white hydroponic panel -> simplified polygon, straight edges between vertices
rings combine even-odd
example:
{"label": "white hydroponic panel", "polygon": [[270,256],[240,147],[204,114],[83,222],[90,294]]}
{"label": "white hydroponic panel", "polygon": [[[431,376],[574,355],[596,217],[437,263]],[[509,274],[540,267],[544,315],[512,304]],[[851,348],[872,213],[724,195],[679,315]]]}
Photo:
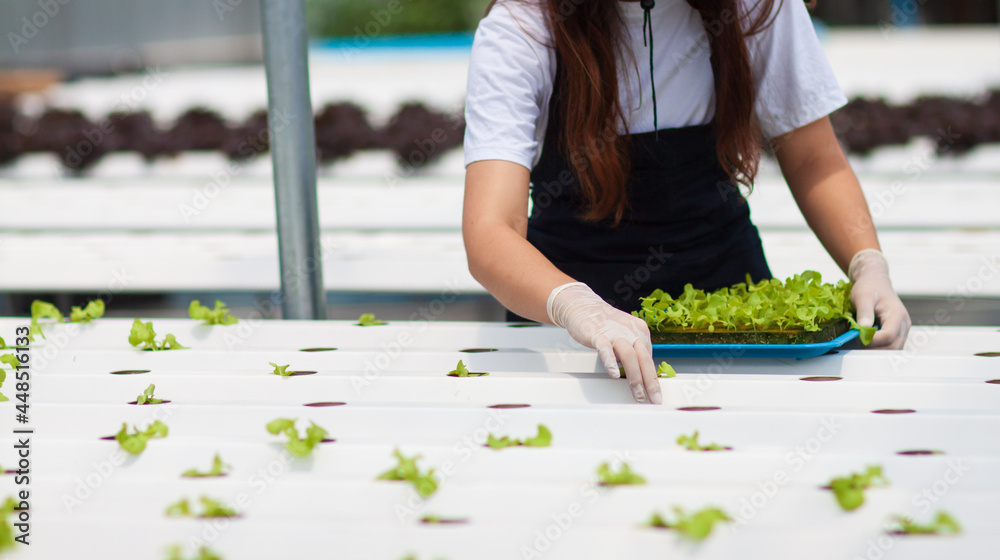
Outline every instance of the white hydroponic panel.
{"label": "white hydroponic panel", "polygon": [[[227,560],[289,558],[399,559],[408,554],[430,559],[607,559],[614,558],[883,559],[997,558],[1000,544],[1000,356],[1000,331],[984,327],[918,327],[902,351],[851,349],[809,360],[671,359],[678,377],[659,380],[666,396],[664,406],[633,404],[625,382],[601,374],[595,353],[572,342],[561,328],[437,322],[431,309],[423,320],[363,328],[347,322],[243,322],[230,326],[205,326],[191,320],[154,319],[159,336],[172,332],[189,350],[142,352],[127,345],[130,320],[104,319],[85,325],[53,325],[31,346],[31,546],[9,555],[15,560],[40,558],[163,559],[167,545],[207,543]],[[735,519],[699,544],[642,525],[654,511],[711,506],[723,508]],[[321,444],[309,458],[287,460],[280,438],[267,434],[263,425],[279,416],[310,420],[326,428],[335,442]],[[824,486],[830,479],[881,464],[891,485],[867,491],[864,506],[844,513]],[[392,465],[396,447],[438,471],[440,490],[424,501],[405,483],[374,480]],[[958,536],[896,536],[884,532],[891,514],[910,515],[922,521],[943,508],[964,528]],[[167,518],[164,508],[182,498],[205,495],[241,506],[238,520],[213,521]],[[171,429],[167,439],[151,441],[141,456],[125,458],[114,441],[101,440],[127,423],[139,425],[160,418]],[[610,488],[595,485],[597,465],[623,459],[648,480],[646,485]],[[541,422],[553,431],[552,447],[493,450],[481,446],[488,434],[529,437]],[[14,465],[15,402],[0,403],[0,466]],[[178,476],[188,468],[207,469],[215,452],[234,468],[227,478],[188,479]],[[730,451],[690,452],[675,444],[676,437],[698,430],[703,440],[733,447]],[[168,403],[142,407],[129,404],[150,382]],[[461,379],[444,375],[460,360],[490,376]],[[270,361],[315,374],[284,378],[270,374]],[[417,520],[428,513],[468,520],[455,525],[426,525]],[[25,319],[2,319],[0,333],[8,341]],[[0,497],[15,490],[13,476],[0,476]],[[10,397],[15,392],[11,375],[1,390]],[[488,408],[498,404],[531,405],[518,408]],[[336,406],[306,407],[311,403],[343,403]]]}

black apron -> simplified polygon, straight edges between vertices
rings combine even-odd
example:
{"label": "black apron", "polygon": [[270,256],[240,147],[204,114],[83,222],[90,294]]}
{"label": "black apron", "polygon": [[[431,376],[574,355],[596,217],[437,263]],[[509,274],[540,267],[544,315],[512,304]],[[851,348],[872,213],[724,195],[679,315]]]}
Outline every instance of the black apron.
{"label": "black apron", "polygon": [[[549,110],[548,126],[540,159],[531,172],[531,208],[526,239],[563,272],[588,286],[611,305],[629,313],[640,308],[639,300],[658,288],[676,297],[687,283],[708,291],[745,281],[748,273],[754,281],[772,278],[756,228],[751,222],[748,205],[719,163],[716,148],[716,136],[711,124],[668,129],[632,135],[629,152],[631,169],[626,185],[629,206],[617,228],[608,221],[586,222],[580,218],[582,203],[578,180],[560,150],[562,116],[558,100],[560,79],[556,79]],[[526,320],[508,311],[508,322]]]}

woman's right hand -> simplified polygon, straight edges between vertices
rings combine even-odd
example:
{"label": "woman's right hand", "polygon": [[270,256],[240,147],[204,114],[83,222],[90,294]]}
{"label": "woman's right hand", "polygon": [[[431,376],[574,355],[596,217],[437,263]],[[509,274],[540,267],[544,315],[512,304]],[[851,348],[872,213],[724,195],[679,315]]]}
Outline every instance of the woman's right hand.
{"label": "woman's right hand", "polygon": [[596,350],[609,376],[613,378],[621,378],[618,362],[622,363],[634,397],[637,402],[662,403],[662,395],[653,360],[649,329],[644,320],[622,311],[608,304],[583,283],[575,282],[562,285],[554,289],[548,298],[547,309],[549,317],[554,324],[566,328],[571,337],[581,344]]}

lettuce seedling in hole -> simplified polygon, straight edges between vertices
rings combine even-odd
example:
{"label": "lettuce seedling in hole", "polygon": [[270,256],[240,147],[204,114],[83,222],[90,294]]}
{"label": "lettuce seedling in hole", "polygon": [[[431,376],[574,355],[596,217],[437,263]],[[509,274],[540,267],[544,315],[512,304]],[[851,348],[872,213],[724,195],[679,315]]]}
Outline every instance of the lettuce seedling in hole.
{"label": "lettuce seedling in hole", "polygon": [[202,518],[231,518],[240,516],[239,512],[219,501],[209,498],[206,496],[200,496],[199,501],[202,505],[202,513],[195,515],[187,497],[173,504],[169,505],[165,511],[166,516],[182,517],[191,516]]}
{"label": "lettuce seedling in hole", "polygon": [[162,399],[152,397],[155,390],[155,384],[151,384],[137,397],[136,401],[136,405],[159,404],[165,401]]}
{"label": "lettuce seedling in hole", "polygon": [[7,497],[0,505],[0,554],[1,554],[16,547],[13,525],[6,519],[16,510],[18,503],[13,498]]}
{"label": "lettuce seedling in hole", "polygon": [[378,480],[407,481],[411,483],[422,498],[429,498],[437,489],[438,484],[434,476],[435,469],[431,468],[426,473],[421,473],[416,462],[423,456],[417,455],[410,458],[405,457],[397,447],[393,453],[399,463],[394,467],[384,472],[377,477]]}
{"label": "lettuce seedling in hole", "polygon": [[224,560],[222,556],[219,554],[206,547],[200,547],[193,557],[187,558],[182,555],[182,547],[178,545],[174,545],[168,549],[168,553],[167,560]]}
{"label": "lettuce seedling in hole", "polygon": [[604,486],[629,485],[638,485],[645,484],[646,480],[641,476],[632,472],[628,463],[622,463],[621,467],[617,472],[613,471],[609,463],[605,462],[600,465],[597,470],[599,485]]}
{"label": "lettuce seedling in hole", "polygon": [[828,487],[833,493],[841,508],[846,511],[852,511],[860,507],[864,502],[864,490],[875,485],[882,486],[887,485],[888,481],[883,474],[881,465],[869,465],[863,473],[853,473],[845,477],[838,477],[831,480]]}
{"label": "lettuce seedling in hole", "polygon": [[239,320],[233,315],[231,315],[225,303],[220,300],[215,300],[214,309],[202,305],[199,300],[194,300],[190,303],[188,311],[190,319],[203,320],[205,325],[229,325],[236,324]]}
{"label": "lettuce seedling in hole", "polygon": [[676,515],[676,520],[671,523],[657,512],[653,513],[648,523],[650,527],[676,530],[682,535],[694,540],[701,541],[711,534],[715,524],[721,522],[728,522],[733,519],[721,509],[713,507],[709,507],[687,514],[680,508],[675,506],[673,509]]}
{"label": "lettuce seedling in hole", "polygon": [[166,334],[163,342],[158,344],[155,340],[156,333],[155,333],[152,322],[143,323],[139,318],[136,318],[133,323],[128,340],[130,344],[135,347],[142,345],[142,350],[151,350],[155,351],[160,350],[187,349],[188,347],[182,345],[178,342],[173,334]]}
{"label": "lettuce seedling in hole", "polygon": [[287,371],[287,369],[291,365],[286,365],[280,366],[272,362],[268,362],[274,369],[272,373],[280,376],[285,377],[289,376],[295,372]]}
{"label": "lettuce seedling in hole", "polygon": [[550,431],[544,424],[538,424],[538,434],[533,437],[526,438],[522,440],[513,439],[508,436],[504,436],[500,438],[495,437],[493,434],[489,434],[487,442],[488,447],[499,450],[508,447],[522,446],[533,447],[547,447],[551,445],[552,436]]}
{"label": "lettuce seedling in hole", "polygon": [[657,372],[657,377],[668,378],[672,378],[676,376],[676,372],[672,366],[666,362],[661,362],[658,367]]}
{"label": "lettuce seedling in hole", "polygon": [[426,524],[454,524],[467,523],[469,518],[462,518],[456,517],[452,518],[444,517],[433,514],[427,514],[420,518],[419,521]]}
{"label": "lettuce seedling in hole", "polygon": [[476,377],[490,375],[486,372],[470,372],[467,367],[462,360],[459,360],[457,364],[456,369],[448,372],[447,376],[458,377]]}
{"label": "lettuce seedling in hole", "polygon": [[123,450],[133,455],[138,455],[144,450],[149,439],[156,438],[165,438],[168,434],[168,427],[158,419],[145,430],[139,431],[136,426],[134,433],[128,433],[127,424],[123,422],[121,430],[114,437]]}
{"label": "lettuce seedling in hole", "polygon": [[[17,368],[22,364],[13,353],[7,353],[9,354],[0,355],[0,364],[7,364],[11,367],[12,372],[16,372]],[[0,366],[0,387],[2,387],[6,377],[6,373],[1,365]],[[5,402],[10,400],[0,392],[0,402]]]}
{"label": "lettuce seedling in hole", "polygon": [[228,475],[229,471],[231,467],[223,462],[219,454],[217,452],[214,456],[211,468],[207,471],[199,471],[193,468],[184,472],[181,476],[195,478],[220,477]]}
{"label": "lettuce seedling in hole", "polygon": [[939,511],[931,523],[925,524],[920,524],[905,516],[894,516],[892,519],[895,525],[887,531],[891,534],[924,535],[957,534],[962,531],[961,527],[957,521],[950,515],[943,511]]}
{"label": "lettuce seedling in hole", "polygon": [[98,299],[89,301],[85,307],[81,308],[77,306],[71,306],[70,319],[71,322],[89,322],[104,315],[105,307],[103,300]]}
{"label": "lettuce seedling in hole", "polygon": [[310,422],[310,426],[306,429],[306,434],[305,438],[301,438],[298,431],[295,426],[296,419],[280,418],[266,424],[266,428],[268,432],[275,435],[284,433],[288,439],[285,447],[291,454],[297,457],[304,457],[309,455],[315,446],[326,438],[328,432],[324,429],[313,422]]}
{"label": "lettuce seedling in hole", "polygon": [[699,436],[699,431],[696,430],[691,436],[681,435],[676,439],[677,444],[691,451],[706,451],[727,450],[731,450],[731,447],[723,446],[714,443],[705,445],[699,444],[698,440]]}
{"label": "lettuce seedling in hole", "polygon": [[376,319],[375,314],[371,313],[365,313],[360,316],[357,325],[362,326],[375,326],[384,325],[387,324],[383,321]]}
{"label": "lettuce seedling in hole", "polygon": [[[29,328],[29,340],[34,340],[35,334],[44,337],[39,319],[51,319],[57,322],[62,322],[64,317],[59,309],[51,303],[40,300],[34,300],[31,305],[31,322]],[[106,307],[102,299],[90,300],[84,308],[72,306],[69,318],[71,322],[87,322],[103,316]]]}

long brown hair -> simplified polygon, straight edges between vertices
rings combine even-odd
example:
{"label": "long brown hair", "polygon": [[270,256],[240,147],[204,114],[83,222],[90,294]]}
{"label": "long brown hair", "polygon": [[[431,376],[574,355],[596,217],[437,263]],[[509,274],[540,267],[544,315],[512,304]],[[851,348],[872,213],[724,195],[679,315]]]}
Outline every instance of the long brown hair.
{"label": "long brown hair", "polygon": [[[620,222],[628,205],[625,184],[629,172],[628,139],[616,133],[626,125],[618,88],[618,66],[625,49],[623,20],[618,0],[532,0],[539,2],[547,20],[559,61],[560,101],[563,112],[561,151],[577,176],[584,199],[583,218],[592,222],[610,218],[615,225]],[[754,116],[755,82],[745,38],[769,26],[774,0],[759,0],[750,12],[756,12],[752,19],[743,11],[743,0],[686,0],[700,15],[709,35],[716,102],[714,123],[718,141],[718,159],[734,184],[751,187],[757,173],[762,147],[761,127]],[[497,1],[491,0],[487,13]]]}

